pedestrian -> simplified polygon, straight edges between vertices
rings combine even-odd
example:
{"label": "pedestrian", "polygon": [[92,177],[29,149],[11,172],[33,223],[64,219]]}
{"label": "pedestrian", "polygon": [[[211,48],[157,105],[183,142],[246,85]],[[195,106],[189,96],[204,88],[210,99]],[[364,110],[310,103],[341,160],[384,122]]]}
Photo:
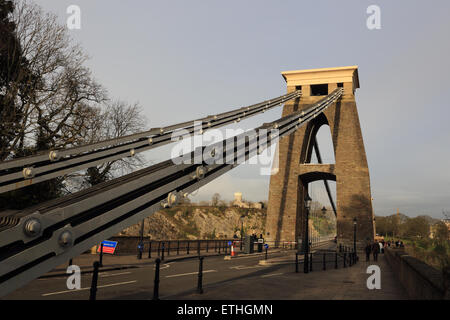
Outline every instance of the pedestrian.
{"label": "pedestrian", "polygon": [[370,255],[372,248],[371,250],[371,246],[370,242],[368,242],[365,248],[366,258],[366,262],[369,262],[370,260]]}
{"label": "pedestrian", "polygon": [[378,257],[378,255],[380,248],[378,243],[376,239],[372,246],[372,250],[374,261],[377,261]]}
{"label": "pedestrian", "polygon": [[379,242],[380,253],[384,254],[382,253],[384,253],[384,249],[383,242]]}

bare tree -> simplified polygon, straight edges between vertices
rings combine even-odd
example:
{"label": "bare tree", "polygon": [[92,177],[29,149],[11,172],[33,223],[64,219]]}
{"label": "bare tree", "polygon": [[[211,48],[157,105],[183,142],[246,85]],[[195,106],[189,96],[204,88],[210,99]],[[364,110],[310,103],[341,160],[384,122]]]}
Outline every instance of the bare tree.
{"label": "bare tree", "polygon": [[[85,128],[79,132],[79,136],[77,140],[80,144],[93,143],[108,139],[112,139],[143,131],[147,128],[145,116],[143,114],[142,109],[138,103],[130,104],[120,100],[106,101],[101,107],[86,109],[88,119]],[[147,164],[145,157],[140,154],[134,154],[136,155],[104,163],[100,165],[89,168],[83,172],[72,174],[66,177],[65,187],[67,192],[72,192],[110,180],[114,178],[131,172]]]}
{"label": "bare tree", "polygon": [[[20,90],[18,80],[15,86],[11,86],[12,80],[2,82],[10,85],[8,93],[10,97],[6,106],[10,109],[11,101],[15,103],[14,108],[21,111],[19,116],[7,118],[10,123],[0,126],[0,136],[7,138],[1,140],[0,161],[35,153],[42,150],[63,148],[80,145],[110,138],[114,138],[144,130],[145,121],[140,107],[137,103],[130,105],[122,101],[110,101],[107,97],[106,90],[94,80],[89,69],[84,64],[88,58],[80,46],[72,41],[65,26],[58,23],[56,15],[43,12],[39,6],[26,0],[17,0],[13,11],[8,3],[8,15],[2,14],[0,26],[14,32],[16,39],[10,39],[6,48],[0,46],[3,61],[10,64],[18,58],[10,53],[19,49],[25,65],[22,69],[29,73],[19,79],[27,91]],[[131,171],[135,168],[144,164],[142,156],[136,156],[131,158],[110,162],[67,177],[65,181],[61,178],[50,180],[9,193],[0,195],[0,207],[19,208],[56,197],[66,192],[76,191],[83,187],[93,185]],[[0,93],[7,92],[3,84]],[[13,22],[13,26],[7,21],[8,16]],[[15,129],[7,131],[8,127]]]}
{"label": "bare tree", "polygon": [[30,77],[27,85],[30,91],[28,99],[18,99],[22,112],[22,116],[18,124],[19,130],[7,149],[3,158],[23,155],[45,149],[66,147],[74,145],[79,134],[86,124],[85,109],[104,101],[106,97],[106,91],[92,78],[90,70],[84,64],[88,58],[80,46],[72,41],[65,26],[58,23],[56,15],[49,13],[44,13],[39,6],[31,2],[23,0],[17,0],[15,4],[15,8],[13,16],[16,24],[16,33],[24,55],[28,62],[28,67],[34,77]]}

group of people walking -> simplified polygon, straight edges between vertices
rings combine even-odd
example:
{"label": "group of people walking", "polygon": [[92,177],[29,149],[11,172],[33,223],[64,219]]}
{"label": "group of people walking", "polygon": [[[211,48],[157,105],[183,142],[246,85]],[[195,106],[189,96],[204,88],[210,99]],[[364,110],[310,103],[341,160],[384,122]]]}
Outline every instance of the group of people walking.
{"label": "group of people walking", "polygon": [[379,253],[384,254],[385,248],[390,247],[399,248],[403,248],[404,246],[403,241],[399,240],[398,240],[394,242],[381,240],[381,241],[376,240],[373,242],[368,242],[366,247],[365,248],[366,257],[366,261],[370,261],[370,257],[371,253],[373,256],[373,260],[377,262],[378,256]]}
{"label": "group of people walking", "polygon": [[370,257],[371,253],[373,255],[373,259],[374,261],[378,261],[378,254],[382,253],[383,255],[384,253],[384,249],[386,244],[387,245],[383,240],[379,242],[376,240],[373,242],[368,242],[365,248],[366,257],[366,261],[370,261]]}

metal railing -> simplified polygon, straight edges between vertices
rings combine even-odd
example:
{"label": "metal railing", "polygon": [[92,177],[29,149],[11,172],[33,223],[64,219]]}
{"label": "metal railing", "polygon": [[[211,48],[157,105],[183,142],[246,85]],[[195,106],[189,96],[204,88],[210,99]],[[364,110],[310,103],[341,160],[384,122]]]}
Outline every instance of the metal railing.
{"label": "metal railing", "polygon": [[235,241],[235,239],[209,239],[205,240],[156,240],[144,241],[143,252],[148,254],[148,258],[157,257],[163,257],[181,255],[192,255],[199,254],[202,252],[212,252],[223,253],[225,254],[230,252],[229,242]]}

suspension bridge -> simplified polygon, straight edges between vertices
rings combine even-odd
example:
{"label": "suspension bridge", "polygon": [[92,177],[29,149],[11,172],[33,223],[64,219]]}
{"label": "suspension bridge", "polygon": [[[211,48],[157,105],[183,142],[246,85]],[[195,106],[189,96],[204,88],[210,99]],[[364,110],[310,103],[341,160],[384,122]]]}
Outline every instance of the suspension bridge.
{"label": "suspension bridge", "polygon": [[[307,218],[304,199],[308,196],[308,185],[322,180],[337,222],[337,245],[353,246],[354,226],[358,230],[356,240],[359,246],[374,238],[374,224],[368,168],[355,100],[355,91],[359,88],[358,67],[345,67],[282,72],[287,85],[287,93],[259,103],[214,115],[165,127],[153,128],[147,131],[119,138],[62,150],[50,150],[31,156],[0,162],[0,192],[7,192],[125,157],[132,157],[141,152],[175,142],[173,136],[182,130],[185,135],[201,135],[207,130],[233,124],[283,105],[282,116],[268,123],[263,123],[255,129],[207,146],[202,146],[181,157],[192,159],[181,163],[170,159],[104,183],[21,211],[0,213],[0,296],[4,296],[88,250],[95,245],[160,210],[177,204],[182,198],[231,170],[246,160],[277,143],[279,161],[273,168],[275,173],[271,176],[265,238],[269,241],[296,241],[304,235]],[[336,163],[323,163],[316,137],[318,130],[323,124],[330,127]],[[327,181],[336,181],[336,202]],[[318,164],[310,163],[315,154]]]}

